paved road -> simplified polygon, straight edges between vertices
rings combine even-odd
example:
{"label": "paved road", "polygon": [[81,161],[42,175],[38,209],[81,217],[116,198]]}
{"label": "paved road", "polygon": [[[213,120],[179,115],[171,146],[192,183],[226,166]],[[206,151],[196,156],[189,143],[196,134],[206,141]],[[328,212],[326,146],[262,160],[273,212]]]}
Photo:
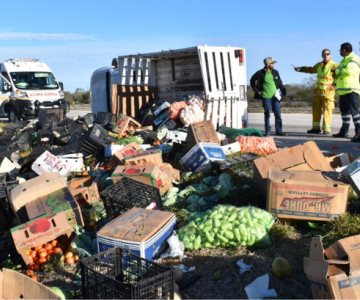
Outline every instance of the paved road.
{"label": "paved road", "polygon": [[[279,147],[288,147],[303,143],[310,140],[314,140],[318,145],[321,150],[333,153],[339,153],[346,152],[351,153],[357,156],[360,156],[360,143],[354,143],[350,142],[350,139],[338,138],[334,138],[331,136],[325,136],[320,134],[316,135],[312,134],[306,134],[307,130],[311,128],[312,117],[311,114],[282,114],[283,124],[283,129],[288,135],[284,137],[280,137],[274,136],[276,142]],[[249,127],[254,127],[263,130],[264,128],[264,118],[263,113],[249,113]],[[337,133],[341,126],[341,115],[333,115],[333,127],[332,132]],[[354,136],[354,130],[353,125],[351,124],[349,135]],[[271,119],[272,128],[274,131],[274,118],[272,114]]]}

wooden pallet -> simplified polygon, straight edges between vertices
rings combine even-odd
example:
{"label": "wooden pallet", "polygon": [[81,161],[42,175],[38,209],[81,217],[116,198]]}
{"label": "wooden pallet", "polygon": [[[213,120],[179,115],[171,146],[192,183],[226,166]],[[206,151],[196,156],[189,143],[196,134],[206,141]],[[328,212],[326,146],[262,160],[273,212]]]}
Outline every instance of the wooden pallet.
{"label": "wooden pallet", "polygon": [[142,109],[143,105],[148,103],[151,104],[156,99],[157,95],[157,89],[153,87],[147,86],[139,86],[119,85],[113,84],[112,105],[112,113],[116,115],[123,114],[138,119],[140,115],[140,110]]}

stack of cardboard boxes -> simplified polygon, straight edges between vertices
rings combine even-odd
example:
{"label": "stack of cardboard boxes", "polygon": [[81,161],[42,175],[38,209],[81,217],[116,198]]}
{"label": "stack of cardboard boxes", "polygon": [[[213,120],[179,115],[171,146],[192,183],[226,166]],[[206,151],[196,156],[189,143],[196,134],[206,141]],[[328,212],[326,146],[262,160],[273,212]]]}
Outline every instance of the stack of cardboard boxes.
{"label": "stack of cardboard boxes", "polygon": [[335,171],[331,165],[337,157],[326,158],[317,146],[315,142],[310,141],[300,145],[280,150],[277,152],[254,160],[254,179],[267,198],[267,209],[282,219],[289,219],[312,220],[328,221],[338,217],[346,212],[347,202],[348,198],[349,186],[339,173]]}

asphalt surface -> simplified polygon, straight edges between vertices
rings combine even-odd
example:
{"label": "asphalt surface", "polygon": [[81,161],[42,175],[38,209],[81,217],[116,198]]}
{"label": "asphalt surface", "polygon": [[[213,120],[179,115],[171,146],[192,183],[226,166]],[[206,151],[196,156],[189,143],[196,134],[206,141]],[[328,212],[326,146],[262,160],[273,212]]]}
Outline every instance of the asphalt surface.
{"label": "asphalt surface", "polygon": [[[277,145],[279,148],[288,147],[304,143],[311,140],[315,141],[322,151],[335,154],[342,153],[351,153],[356,156],[360,156],[360,143],[354,143],[349,140],[351,139],[339,138],[335,138],[331,136],[326,136],[322,134],[307,134],[307,130],[311,129],[312,118],[312,114],[282,114],[283,126],[283,131],[287,133],[287,136],[281,137],[273,136]],[[249,118],[249,127],[259,128],[260,130],[264,130],[264,117],[263,113],[249,113],[248,120]],[[333,116],[332,133],[338,133],[341,126],[341,116],[337,114]],[[273,134],[275,134],[274,117],[272,114],[271,119],[271,123]],[[351,123],[349,134],[352,138],[354,135],[354,125]]]}

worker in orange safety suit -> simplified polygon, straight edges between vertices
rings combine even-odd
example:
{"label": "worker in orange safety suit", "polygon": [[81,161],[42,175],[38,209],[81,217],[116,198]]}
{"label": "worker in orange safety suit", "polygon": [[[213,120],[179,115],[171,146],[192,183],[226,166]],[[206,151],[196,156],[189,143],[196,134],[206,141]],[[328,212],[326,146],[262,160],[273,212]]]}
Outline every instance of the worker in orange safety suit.
{"label": "worker in orange safety suit", "polygon": [[314,96],[312,110],[312,115],[313,119],[312,124],[312,129],[307,131],[308,133],[315,134],[321,133],[320,124],[322,114],[323,116],[323,121],[322,126],[323,134],[327,135],[331,134],[332,115],[335,105],[335,97],[334,74],[337,64],[331,58],[331,53],[329,49],[324,49],[321,53],[323,60],[311,67],[294,67],[295,71],[314,74],[317,74],[317,80],[314,91]]}

